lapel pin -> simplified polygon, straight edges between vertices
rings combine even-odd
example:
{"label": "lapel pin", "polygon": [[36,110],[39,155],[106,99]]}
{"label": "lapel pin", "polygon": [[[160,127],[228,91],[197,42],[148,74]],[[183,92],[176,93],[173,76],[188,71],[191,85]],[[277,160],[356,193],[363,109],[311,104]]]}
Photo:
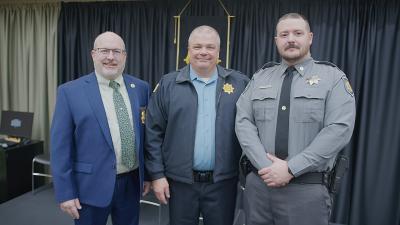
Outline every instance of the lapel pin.
{"label": "lapel pin", "polygon": [[131,83],[130,86],[131,88],[135,88],[135,84],[133,83]]}

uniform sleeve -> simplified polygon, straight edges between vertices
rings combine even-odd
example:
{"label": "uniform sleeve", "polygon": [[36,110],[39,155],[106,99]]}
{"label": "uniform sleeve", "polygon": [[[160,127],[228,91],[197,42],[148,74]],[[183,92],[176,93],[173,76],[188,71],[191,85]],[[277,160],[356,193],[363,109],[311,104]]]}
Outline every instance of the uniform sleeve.
{"label": "uniform sleeve", "polygon": [[258,130],[256,126],[253,114],[251,95],[252,92],[255,87],[254,83],[255,83],[253,78],[248,84],[245,90],[239,98],[236,104],[237,110],[235,125],[235,129],[237,137],[240,143],[242,149],[246,155],[253,165],[259,169],[266,167],[271,165],[271,161],[267,159],[266,152],[263,146],[259,137]]}
{"label": "uniform sleeve", "polygon": [[165,134],[167,123],[167,119],[164,106],[165,102],[164,89],[162,79],[157,85],[154,90],[149,102],[147,110],[147,114],[145,132],[145,147],[146,151],[145,156],[145,164],[146,170],[150,180],[155,180],[164,177],[164,165],[162,157],[162,146]]}
{"label": "uniform sleeve", "polygon": [[341,78],[337,79],[329,93],[326,100],[325,107],[324,127],[320,131],[310,145],[299,154],[289,160],[288,165],[294,175],[298,176],[305,173],[310,172],[325,164],[330,160],[335,157],[338,152],[349,142],[353,132],[356,112],[354,94],[351,89],[351,87],[344,73]]}
{"label": "uniform sleeve", "polygon": [[73,199],[78,197],[77,194],[75,180],[73,176],[72,165],[73,160],[72,158],[75,149],[74,144],[74,130],[75,128],[71,112],[66,94],[62,85],[58,90],[54,115],[53,116],[52,125],[50,133],[51,157],[51,163],[53,180],[55,188],[55,195],[58,202],[62,202]]}

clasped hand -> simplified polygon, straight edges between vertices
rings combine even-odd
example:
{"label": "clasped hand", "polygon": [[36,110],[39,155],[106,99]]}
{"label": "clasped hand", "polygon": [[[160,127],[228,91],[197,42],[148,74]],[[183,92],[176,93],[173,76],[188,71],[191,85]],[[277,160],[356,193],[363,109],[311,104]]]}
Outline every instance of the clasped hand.
{"label": "clasped hand", "polygon": [[294,176],[290,174],[288,170],[288,166],[287,161],[278,158],[268,153],[267,154],[267,158],[272,161],[272,165],[266,167],[259,170],[258,173],[265,183],[270,187],[282,187],[288,184],[293,177]]}

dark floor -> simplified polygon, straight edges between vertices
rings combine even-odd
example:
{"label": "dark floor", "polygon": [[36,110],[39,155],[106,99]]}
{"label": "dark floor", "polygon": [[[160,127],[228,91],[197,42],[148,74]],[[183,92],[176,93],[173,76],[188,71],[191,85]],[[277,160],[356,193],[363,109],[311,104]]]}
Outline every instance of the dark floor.
{"label": "dark floor", "polygon": [[[38,189],[34,195],[30,192],[1,204],[0,205],[0,217],[1,225],[74,225],[73,220],[67,215],[62,212],[55,201],[53,189],[50,185]],[[143,200],[150,200],[150,203],[141,202],[140,225],[159,225],[159,214],[161,215],[160,220],[160,225],[168,225],[168,208],[165,204],[161,208],[161,212],[159,207],[152,204],[152,202],[156,202],[154,195],[149,195]],[[234,225],[243,225],[241,216],[242,214],[240,209],[236,216]],[[110,219],[106,225],[112,225]],[[198,225],[202,225],[201,220]]]}
{"label": "dark floor", "polygon": [[[73,220],[59,209],[58,204],[55,202],[53,189],[50,184],[49,185],[36,189],[35,195],[30,192],[10,200],[4,203],[0,204],[0,225],[74,225]],[[142,201],[141,205],[140,220],[139,225],[159,225],[159,213],[160,215],[160,225],[168,225],[168,206],[164,205],[160,208],[154,204],[157,201],[153,194],[150,194],[143,199],[150,201],[146,203]],[[242,200],[242,193],[240,187],[238,191],[236,211],[233,225],[244,225],[244,215],[243,210],[239,207]],[[110,219],[106,225],[112,225]],[[340,224],[330,223],[330,225],[342,225]],[[201,219],[198,225],[203,225]]]}
{"label": "dark floor", "polygon": [[[74,225],[73,220],[67,215],[62,212],[55,201],[53,189],[49,186],[37,190],[35,196],[30,192],[8,201],[4,203],[0,204],[0,215],[1,225]],[[145,203],[141,203],[140,225],[158,225],[159,207]],[[161,211],[161,224],[164,225],[168,224],[168,206],[162,206]],[[111,220],[106,225],[112,225]]]}

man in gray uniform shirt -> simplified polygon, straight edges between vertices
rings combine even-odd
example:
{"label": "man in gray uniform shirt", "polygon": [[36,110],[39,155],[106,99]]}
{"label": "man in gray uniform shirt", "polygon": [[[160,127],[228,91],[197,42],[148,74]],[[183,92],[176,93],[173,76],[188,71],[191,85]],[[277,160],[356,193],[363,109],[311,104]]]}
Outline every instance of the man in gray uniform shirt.
{"label": "man in gray uniform shirt", "polygon": [[338,153],[349,141],[353,132],[355,117],[355,101],[353,91],[345,74],[330,62],[319,62],[312,59],[310,52],[313,35],[310,30],[309,24],[305,17],[296,13],[289,13],[280,18],[277,25],[275,41],[282,60],[281,64],[273,63],[268,63],[254,75],[246,89],[237,102],[236,133],[243,150],[253,166],[253,172],[246,176],[245,203],[246,225],[324,225],[328,225],[331,205],[330,195],[323,181],[324,171],[330,170]]}

